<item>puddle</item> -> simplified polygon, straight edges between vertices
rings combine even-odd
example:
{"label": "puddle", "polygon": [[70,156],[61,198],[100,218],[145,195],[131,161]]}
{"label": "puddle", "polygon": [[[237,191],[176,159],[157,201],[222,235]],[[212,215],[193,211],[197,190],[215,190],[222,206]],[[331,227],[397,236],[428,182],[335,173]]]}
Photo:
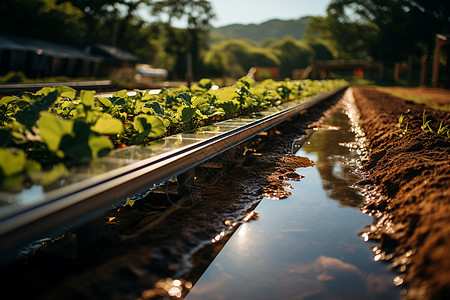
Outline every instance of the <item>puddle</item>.
{"label": "puddle", "polygon": [[355,172],[361,153],[355,141],[355,130],[347,116],[353,113],[342,106],[331,114],[320,128],[313,133],[300,149],[293,147],[297,151],[296,155],[308,157],[317,164],[313,167],[299,169],[298,173],[306,177],[298,181],[289,181],[293,188],[292,195],[280,202],[264,198],[255,210],[257,217],[241,224],[184,299],[378,299],[400,299],[401,288],[395,286],[395,274],[390,271],[387,264],[376,262],[372,248],[376,244],[366,243],[359,233],[372,223],[372,218],[359,210],[364,198],[357,188],[352,187],[359,178]]}

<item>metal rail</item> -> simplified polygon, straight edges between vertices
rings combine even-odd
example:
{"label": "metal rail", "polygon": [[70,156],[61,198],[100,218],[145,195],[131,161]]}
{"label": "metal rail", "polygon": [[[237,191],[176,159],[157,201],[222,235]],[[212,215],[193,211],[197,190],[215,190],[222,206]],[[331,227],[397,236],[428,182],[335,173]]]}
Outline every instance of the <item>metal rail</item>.
{"label": "metal rail", "polygon": [[[106,157],[99,160],[84,168],[76,169],[55,187],[47,188],[34,195],[35,200],[5,211],[4,205],[0,207],[0,257],[11,254],[14,250],[41,237],[57,228],[78,222],[78,224],[92,220],[113,207],[114,203],[133,193],[155,184],[163,182],[200,164],[231,148],[236,146],[290,118],[298,113],[319,103],[345,89],[347,87],[341,87],[305,101],[291,101],[254,115],[225,121],[199,129],[194,132],[172,136],[156,141],[149,147],[128,147],[116,150]],[[29,194],[25,192],[17,194],[0,192],[0,200],[4,202],[27,202]],[[93,164],[107,170],[97,172]]]}
{"label": "metal rail", "polygon": [[52,82],[30,83],[4,84],[0,84],[0,94],[8,94],[21,92],[25,91],[34,92],[39,90],[44,87],[64,86],[68,86],[77,89],[95,89],[110,88],[114,86],[111,80],[98,80],[96,81],[86,81],[64,82]]}

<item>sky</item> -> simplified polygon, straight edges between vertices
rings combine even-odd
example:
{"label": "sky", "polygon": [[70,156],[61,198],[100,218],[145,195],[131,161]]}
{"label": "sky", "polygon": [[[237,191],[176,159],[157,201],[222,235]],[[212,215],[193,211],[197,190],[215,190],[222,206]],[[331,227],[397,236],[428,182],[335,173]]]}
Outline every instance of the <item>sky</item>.
{"label": "sky", "polygon": [[[212,27],[219,27],[231,24],[241,24],[260,23],[272,19],[297,19],[304,16],[325,16],[327,7],[331,0],[210,0],[217,18],[211,21]],[[186,20],[174,20],[173,24],[175,27],[184,28],[186,25]],[[140,14],[143,19],[150,21],[147,9],[141,8]]]}
{"label": "sky", "polygon": [[307,15],[318,16],[325,16],[327,7],[331,0],[210,0],[217,17],[218,18],[210,23],[215,27],[218,27],[235,23],[243,24],[260,23],[272,19],[296,19]]}

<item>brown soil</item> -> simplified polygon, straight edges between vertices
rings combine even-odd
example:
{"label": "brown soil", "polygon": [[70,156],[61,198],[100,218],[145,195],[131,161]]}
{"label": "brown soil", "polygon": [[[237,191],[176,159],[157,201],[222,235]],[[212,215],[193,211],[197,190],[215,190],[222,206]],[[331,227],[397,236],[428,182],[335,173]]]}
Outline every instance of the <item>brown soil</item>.
{"label": "brown soil", "polygon": [[[393,265],[401,274],[395,281],[399,284],[403,282],[408,289],[404,299],[450,299],[450,163],[450,139],[435,133],[426,132],[421,129],[423,112],[426,108],[427,120],[431,120],[431,126],[435,132],[441,120],[445,124],[450,124],[450,113],[433,110],[423,105],[412,104],[406,101],[374,89],[354,88],[354,95],[362,117],[362,127],[367,137],[370,154],[364,166],[368,176],[362,183],[374,184],[378,188],[372,194],[380,193],[381,197],[372,197],[365,208],[381,218],[368,234],[368,238],[381,241],[378,251],[380,259],[391,260]],[[405,116],[402,128],[398,129],[398,120],[401,114]],[[407,132],[402,132],[408,122]]]}

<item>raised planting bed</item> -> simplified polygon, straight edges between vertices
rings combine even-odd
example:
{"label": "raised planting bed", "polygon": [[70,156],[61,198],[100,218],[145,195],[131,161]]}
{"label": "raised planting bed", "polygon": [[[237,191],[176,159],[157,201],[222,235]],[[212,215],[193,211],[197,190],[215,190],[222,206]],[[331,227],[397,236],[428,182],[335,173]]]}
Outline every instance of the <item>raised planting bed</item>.
{"label": "raised planting bed", "polygon": [[[0,149],[2,157],[2,191],[0,195],[0,251],[2,259],[8,259],[17,248],[65,225],[72,224],[79,225],[90,221],[116,205],[122,205],[129,195],[152,186],[184,172],[274,126],[344,89],[346,82],[266,82],[264,88],[246,80],[240,80],[235,86],[221,90],[210,90],[215,86],[209,81],[202,81],[191,90],[163,91],[156,95],[146,92],[137,92],[133,97],[122,91],[109,98],[95,97],[93,92],[82,92],[79,98],[70,88],[49,88],[35,94],[26,93],[19,97],[6,97],[1,100],[3,113],[2,133],[9,144]],[[240,113],[246,116],[235,117]]]}

